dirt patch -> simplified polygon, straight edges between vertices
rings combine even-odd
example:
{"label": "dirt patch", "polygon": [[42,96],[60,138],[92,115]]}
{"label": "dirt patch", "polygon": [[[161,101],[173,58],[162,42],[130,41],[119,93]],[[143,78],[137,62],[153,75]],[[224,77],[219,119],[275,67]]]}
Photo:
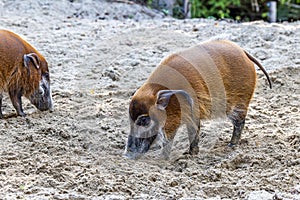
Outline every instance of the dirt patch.
{"label": "dirt patch", "polygon": [[[199,19],[193,20],[176,20],[163,17],[158,13],[148,10],[142,13],[143,7],[97,1],[73,1],[41,1],[3,1],[0,5],[0,28],[11,30],[22,35],[46,57],[50,65],[55,110],[51,113],[37,111],[28,101],[24,100],[24,111],[28,114],[26,118],[15,117],[10,100],[5,96],[3,110],[5,118],[0,121],[0,199],[146,199],[213,198],[270,199],[300,199],[300,193],[300,105],[299,100],[300,94],[299,69],[300,23],[272,24],[257,22],[239,24]],[[133,161],[122,157],[129,128],[128,109],[131,94],[142,84],[160,61],[170,53],[192,46],[200,42],[213,38],[226,38],[234,41],[260,60],[262,64],[270,73],[274,89],[269,89],[265,78],[260,71],[256,91],[250,107],[240,145],[233,149],[227,147],[231,134],[231,125],[228,121],[210,122],[203,122],[200,154],[194,157],[183,155],[188,146],[187,135],[183,127],[177,134],[170,161],[159,160],[154,152],[137,161]]]}

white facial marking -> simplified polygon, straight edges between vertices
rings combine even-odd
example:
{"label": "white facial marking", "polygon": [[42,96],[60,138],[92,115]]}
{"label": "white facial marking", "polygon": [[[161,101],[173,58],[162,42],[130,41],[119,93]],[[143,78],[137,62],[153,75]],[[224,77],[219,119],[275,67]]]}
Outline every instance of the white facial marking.
{"label": "white facial marking", "polygon": [[163,148],[165,143],[166,143],[168,142],[165,136],[163,129],[160,127],[156,138],[153,143],[152,146],[160,146],[158,147]]}
{"label": "white facial marking", "polygon": [[153,132],[154,125],[155,127],[155,122],[152,120],[151,120],[149,125],[145,127],[146,126],[139,126],[135,124],[134,123],[133,130],[134,136],[140,138],[147,138],[155,135],[154,130]]}
{"label": "white facial marking", "polygon": [[49,110],[52,111],[53,111],[53,104],[52,95],[52,91],[49,83],[46,79],[46,78],[42,76],[42,81],[41,79],[39,87],[40,93],[43,97],[45,93],[45,91],[43,87],[42,87],[43,85],[46,86],[46,87],[49,91],[49,96],[47,100],[50,106]]}
{"label": "white facial marking", "polygon": [[51,87],[49,92],[50,98],[50,103],[51,105],[49,109],[51,111],[55,110],[54,109],[53,105],[52,92]]}
{"label": "white facial marking", "polygon": [[42,81],[40,81],[39,90],[40,95],[42,95],[43,96],[45,92],[42,86]]}

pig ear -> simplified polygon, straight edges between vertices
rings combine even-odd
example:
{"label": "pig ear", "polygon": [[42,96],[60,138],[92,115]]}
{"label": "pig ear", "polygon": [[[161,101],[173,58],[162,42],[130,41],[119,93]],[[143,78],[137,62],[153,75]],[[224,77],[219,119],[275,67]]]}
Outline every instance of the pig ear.
{"label": "pig ear", "polygon": [[40,60],[38,56],[34,53],[29,53],[31,54],[25,54],[24,57],[24,66],[29,69],[29,62],[32,62],[34,66],[38,69],[40,68]]}
{"label": "pig ear", "polygon": [[169,103],[169,101],[172,95],[179,94],[184,96],[188,102],[192,111],[193,104],[193,100],[187,92],[183,90],[160,90],[157,94],[157,99],[156,104],[157,108],[161,110],[165,110]]}

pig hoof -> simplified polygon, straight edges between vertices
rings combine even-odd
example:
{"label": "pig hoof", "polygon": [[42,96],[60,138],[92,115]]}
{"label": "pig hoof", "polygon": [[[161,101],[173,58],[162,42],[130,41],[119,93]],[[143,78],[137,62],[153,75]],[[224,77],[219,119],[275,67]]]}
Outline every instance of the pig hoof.
{"label": "pig hoof", "polygon": [[123,153],[123,157],[128,159],[135,160],[139,159],[142,155],[142,154],[131,152],[133,151],[127,151]]}
{"label": "pig hoof", "polygon": [[197,155],[199,152],[199,147],[192,147],[194,148],[190,148],[189,153],[191,155]]}
{"label": "pig hoof", "polygon": [[228,147],[233,148],[237,145],[236,144],[230,143],[229,142]]}
{"label": "pig hoof", "polygon": [[17,114],[22,117],[26,117],[26,114],[23,112]]}

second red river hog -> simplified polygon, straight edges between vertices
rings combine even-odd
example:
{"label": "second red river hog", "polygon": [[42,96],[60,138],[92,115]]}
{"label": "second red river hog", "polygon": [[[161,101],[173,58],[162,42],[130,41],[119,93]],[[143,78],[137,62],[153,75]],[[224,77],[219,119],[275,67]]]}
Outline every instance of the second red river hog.
{"label": "second red river hog", "polygon": [[129,106],[130,128],[130,132],[127,139],[125,154],[128,158],[136,159],[147,152],[151,147],[157,145],[161,146],[163,158],[169,158],[173,140],[178,129],[182,123],[186,125],[190,144],[189,149],[189,153],[193,155],[199,152],[198,141],[199,143],[200,121],[218,118],[229,118],[233,125],[233,132],[229,146],[237,145],[244,127],[249,104],[254,92],[256,84],[256,72],[254,63],[261,69],[267,78],[271,89],[271,81],[266,71],[258,61],[235,43],[227,40],[214,40],[202,43],[196,46],[171,55],[163,60],[152,73],[145,83],[137,90],[133,96]]}
{"label": "second red river hog", "polygon": [[2,118],[2,92],[8,92],[11,101],[19,116],[25,116],[22,106],[21,96],[24,96],[28,98],[32,104],[36,106],[40,110],[53,110],[53,105],[50,84],[50,80],[48,64],[45,58],[31,45],[15,33],[5,30],[0,30],[0,118]]}

